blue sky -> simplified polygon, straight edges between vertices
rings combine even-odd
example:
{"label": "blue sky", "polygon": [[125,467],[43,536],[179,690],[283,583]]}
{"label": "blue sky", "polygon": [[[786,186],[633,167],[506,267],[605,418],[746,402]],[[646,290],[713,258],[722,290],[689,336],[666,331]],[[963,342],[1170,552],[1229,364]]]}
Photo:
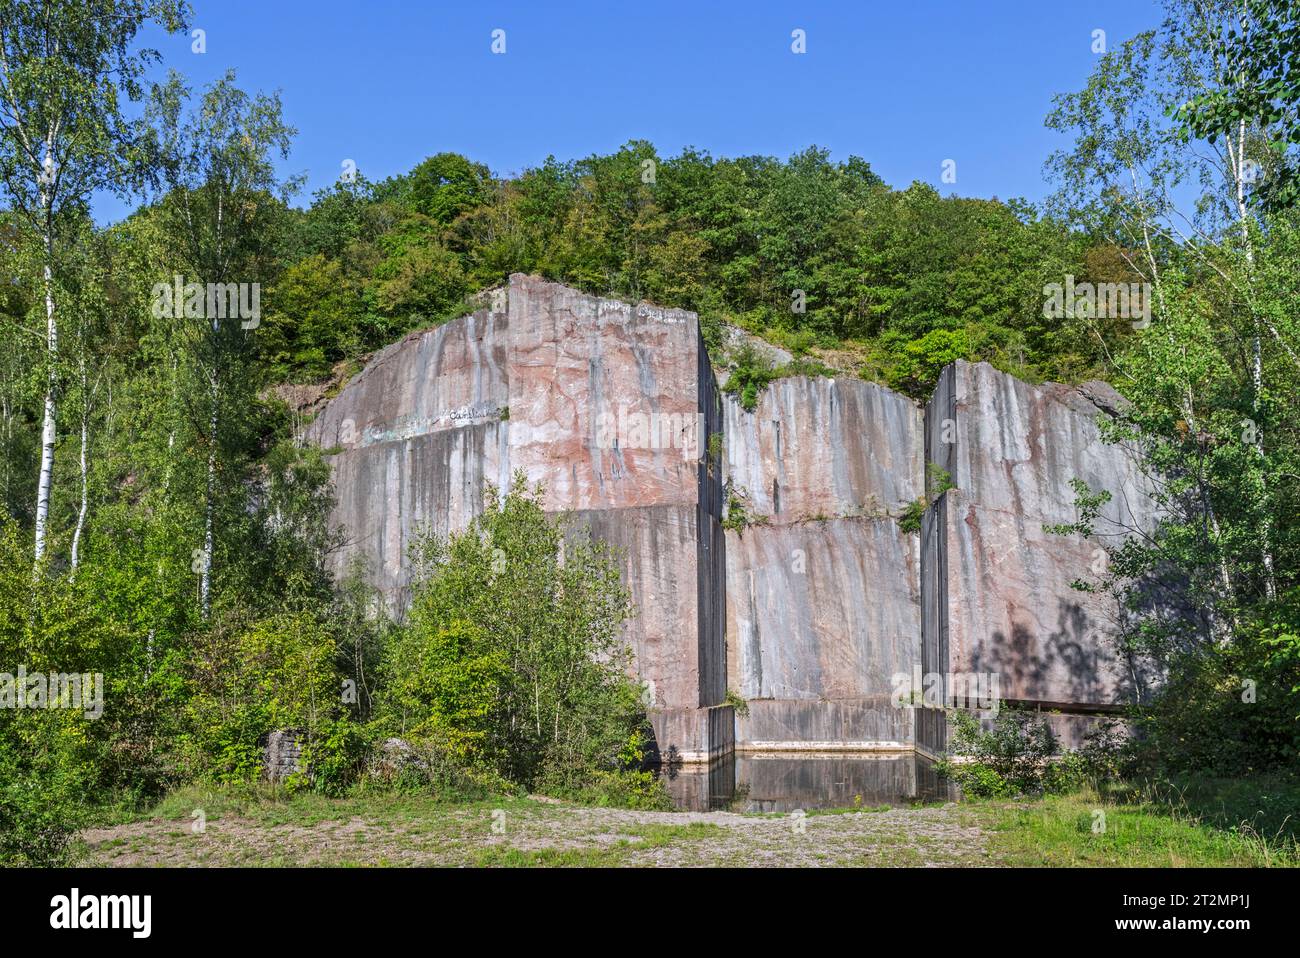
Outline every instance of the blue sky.
{"label": "blue sky", "polygon": [[[206,31],[206,53],[192,53],[190,36],[146,35],[165,60],[199,87],[233,66],[244,89],[281,90],[287,118],[300,131],[285,171],[309,175],[302,200],[336,180],[347,158],[372,180],[408,170],[428,154],[457,150],[503,174],[538,164],[550,153],[565,160],[614,149],[632,138],[650,139],[667,156],[690,144],[716,155],[788,155],[813,143],[827,148],[837,160],[858,154],[896,188],[918,179],[959,195],[1040,200],[1048,191],[1041,164],[1060,139],[1042,125],[1053,93],[1080,89],[1095,62],[1092,31],[1102,29],[1110,46],[1160,21],[1157,0],[949,0],[930,2],[618,2],[451,3],[413,0],[193,0],[196,26]],[[107,197],[95,209],[100,222],[121,217],[127,206]],[[791,52],[791,31],[805,30],[807,53]],[[956,183],[939,180],[945,159],[956,160]],[[506,53],[492,54],[492,31],[505,30]]]}

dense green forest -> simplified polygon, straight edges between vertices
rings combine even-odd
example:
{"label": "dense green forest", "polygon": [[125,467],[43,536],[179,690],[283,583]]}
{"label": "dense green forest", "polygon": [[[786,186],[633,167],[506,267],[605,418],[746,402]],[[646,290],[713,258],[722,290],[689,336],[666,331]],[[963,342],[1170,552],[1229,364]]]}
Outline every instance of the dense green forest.
{"label": "dense green forest", "polygon": [[269,375],[286,378],[321,376],[336,362],[387,342],[404,330],[462,312],[466,295],[502,283],[512,271],[536,273],[594,292],[690,308],[700,313],[714,343],[720,322],[735,323],[795,349],[850,349],[871,376],[921,394],[944,362],[956,357],[989,359],[1024,376],[1076,378],[1099,370],[1100,350],[1084,328],[1065,328],[1042,317],[1042,287],[1067,272],[1099,283],[1137,278],[1107,242],[1090,240],[1022,203],[944,197],[924,182],[900,191],[886,186],[860,157],[836,163],[814,146],[784,161],[769,157],[715,158],[696,150],[661,158],[650,143],[636,141],[612,154],[565,162],[552,159],[511,179],[494,178],[485,167],[455,153],[434,155],[407,174],[373,185],[361,178],[318,194],[309,209],[287,216],[266,334],[259,346]]}
{"label": "dense green forest", "polygon": [[[838,161],[814,146],[790,157],[716,157],[692,148],[668,157],[638,139],[609,154],[544,162],[508,178],[461,154],[436,152],[406,174],[375,183],[360,173],[302,202],[284,168],[295,132],[276,95],[245,92],[234,75],[196,92],[179,77],[146,83],[153,58],[134,44],[143,23],[181,30],[189,14],[179,1],[94,0],[106,20],[74,16],[81,3],[0,1],[6,69],[0,81],[0,670],[103,673],[109,709],[93,723],[65,711],[0,708],[0,861],[57,862],[87,805],[148,799],[187,781],[250,782],[268,731],[306,728],[314,773],[294,787],[539,788],[633,803],[658,801],[652,779],[637,771],[645,732],[639,690],[622,675],[612,640],[631,609],[600,543],[557,565],[558,524],[520,487],[460,538],[427,544],[412,617],[401,626],[380,616],[359,577],[338,585],[328,577],[330,474],[320,453],[295,441],[301,418],[274,387],[305,382],[335,390],[375,348],[463,313],[475,294],[522,270],[598,293],[697,310],[713,347],[729,322],[791,350],[804,372],[827,362],[923,399],[946,362],[981,359],[1031,381],[1107,379],[1132,402],[1114,432],[1141,443],[1162,475],[1169,520],[1157,533],[1117,545],[1092,588],[1114,591],[1131,615],[1124,641],[1169,674],[1166,691],[1134,714],[1144,735],[1106,766],[1125,775],[1250,774],[1293,767],[1300,756],[1300,217],[1295,198],[1300,29],[1294,7],[1278,0],[1247,0],[1249,31],[1227,3],[1173,4],[1167,23],[1105,54],[1083,90],[1058,97],[1048,121],[1065,146],[1046,163],[1056,191],[1048,204],[944,196],[925,182],[893,189],[861,157]],[[174,278],[260,285],[258,322],[199,319],[158,301]],[[1153,304],[1149,323],[1086,309],[1048,316],[1044,287],[1065,282],[1148,284]],[[373,760],[379,743],[397,735],[428,748],[414,781],[382,779]],[[141,200],[131,217],[96,227],[90,201],[105,189]],[[714,351],[756,389],[783,371]],[[554,718],[552,735],[518,720],[528,700]],[[1151,589],[1177,596],[1176,615],[1148,611]],[[1096,490],[1081,489],[1079,532],[1090,532]]]}

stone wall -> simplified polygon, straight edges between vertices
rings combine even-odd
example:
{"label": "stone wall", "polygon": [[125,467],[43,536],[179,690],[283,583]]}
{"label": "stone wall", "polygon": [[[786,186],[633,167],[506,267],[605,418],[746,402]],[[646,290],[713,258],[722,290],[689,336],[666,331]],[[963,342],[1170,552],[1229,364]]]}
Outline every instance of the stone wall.
{"label": "stone wall", "polygon": [[305,434],[330,452],[336,491],[334,522],[345,530],[349,544],[334,558],[336,575],[358,562],[397,614],[409,603],[409,550],[421,534],[458,532],[481,511],[489,482],[504,492],[520,470],[530,487],[542,483],[547,511],[573,513],[581,526],[621,548],[625,580],[638,611],[626,630],[641,679],[650,684],[659,750],[688,760],[707,758],[730,749],[730,709],[718,710],[725,695],[725,559],[719,522],[722,502],[720,470],[703,461],[709,434],[721,428],[721,407],[694,313],[602,299],[532,277],[515,274],[483,309],[429,331],[413,334],[383,350],[327,405]]}
{"label": "stone wall", "polygon": [[737,747],[758,750],[907,748],[913,740],[910,714],[890,704],[890,675],[909,670],[919,655],[920,619],[919,556],[914,538],[902,532],[895,517],[922,494],[923,435],[921,411],[908,399],[882,386],[852,378],[799,377],[777,380],[764,392],[752,413],[730,398],[725,402],[726,478],[729,494],[751,520],[748,527],[727,533],[728,604],[727,652],[730,687],[749,702],[749,715],[737,718]]}
{"label": "stone wall", "polygon": [[509,430],[507,422],[509,321],[502,301],[500,310],[485,309],[432,330],[414,333],[377,353],[306,429],[306,438],[331,452],[337,506],[334,517],[348,536],[347,548],[333,555],[335,576],[346,574],[349,563],[363,561],[367,576],[397,611],[405,607],[409,573],[408,552],[422,528],[440,536],[462,528],[482,510],[486,482],[505,489],[510,479]]}
{"label": "stone wall", "polygon": [[[942,673],[997,673],[1002,698],[1024,706],[1082,716],[1117,710],[1152,680],[1139,663],[1120,653],[1114,641],[1120,614],[1108,597],[1073,589],[1072,582],[1091,578],[1105,559],[1101,546],[1136,530],[1150,530],[1157,518],[1152,483],[1133,447],[1101,440],[1099,403],[1120,401],[1095,383],[1087,391],[1050,383],[1034,387],[981,363],[959,362],[945,370],[925,415],[928,458],[946,470],[955,486],[930,505],[923,524],[922,582],[927,595],[922,624],[924,670]],[[1111,492],[1111,501],[1102,507],[1093,539],[1053,533],[1049,527],[1076,521],[1074,479],[1085,481],[1091,490]],[[920,720],[922,746],[938,751],[944,744],[943,724],[930,716]],[[1068,744],[1076,744],[1092,719],[1054,719]]]}
{"label": "stone wall", "polygon": [[264,777],[269,781],[277,784],[287,782],[292,776],[308,773],[308,769],[304,767],[302,756],[306,733],[300,729],[283,729],[270,732],[263,750],[262,763]]}
{"label": "stone wall", "polygon": [[914,402],[880,385],[846,377],[832,379],[800,376],[777,380],[763,394],[752,413],[731,398],[725,403],[726,477],[731,492],[745,502],[748,513],[779,523],[847,516],[895,515],[920,496],[923,470],[922,414]]}
{"label": "stone wall", "polygon": [[[1047,527],[1075,520],[1073,478],[1113,493],[1098,531],[1115,536],[1154,522],[1150,483],[1132,449],[1102,442],[1098,419],[1121,401],[1107,386],[1031,386],[982,364],[957,363],[945,371],[926,409],[884,387],[856,379],[792,377],[773,382],[751,412],[720,392],[694,313],[604,299],[517,274],[474,314],[405,338],[378,353],[310,425],[306,436],[330,451],[337,496],[335,519],[350,538],[334,564],[340,576],[356,561],[399,614],[409,600],[408,550],[423,529],[442,535],[464,528],[481,510],[488,484],[507,489],[516,470],[545,487],[544,506],[615,545],[637,612],[624,631],[648,691],[661,754],[698,762],[736,748],[756,750],[942,749],[946,730],[938,712],[895,706],[892,679],[899,673],[997,672],[1003,698],[1073,714],[1113,710],[1147,679],[1111,647],[1115,609],[1070,585],[1089,574],[1101,542],[1053,535]],[[918,533],[904,531],[898,520],[926,493],[928,462],[949,475],[955,488],[931,499]],[[729,689],[748,701],[748,715],[735,718],[723,703]]]}
{"label": "stone wall", "polygon": [[891,518],[840,518],[831,520],[755,526],[727,533],[729,685],[749,701],[750,716],[738,718],[738,742],[750,748],[786,748],[796,745],[821,748],[860,748],[903,747],[912,743],[911,728],[902,711],[890,706],[890,676],[909,669],[919,654],[920,622],[919,561],[914,538],[903,533]]}

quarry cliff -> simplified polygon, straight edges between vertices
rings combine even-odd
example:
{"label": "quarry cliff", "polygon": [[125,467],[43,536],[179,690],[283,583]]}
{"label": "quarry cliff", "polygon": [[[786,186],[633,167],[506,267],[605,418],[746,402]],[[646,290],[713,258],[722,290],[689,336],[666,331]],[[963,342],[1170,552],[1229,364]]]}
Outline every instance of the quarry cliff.
{"label": "quarry cliff", "polygon": [[[410,595],[409,546],[421,531],[443,534],[463,528],[483,507],[488,485],[505,491],[517,471],[544,487],[544,508],[573,514],[579,527],[615,546],[637,611],[624,630],[648,698],[659,754],[668,759],[700,763],[734,750],[944,750],[946,726],[942,710],[898,703],[899,676],[976,675],[980,692],[1048,711],[1067,744],[1074,744],[1092,721],[1131,700],[1148,679],[1112,642],[1122,614],[1105,596],[1072,587],[1096,569],[1101,541],[1049,531],[1077,519],[1072,479],[1109,493],[1098,532],[1119,536],[1155,523],[1152,481],[1132,446],[1103,441],[1099,421],[1122,400],[1103,384],[1033,386],[979,362],[949,365],[925,408],[889,389],[851,376],[781,378],[769,385],[751,411],[721,390],[694,313],[597,297],[518,273],[471,315],[408,336],[381,351],[321,411],[305,435],[330,453],[336,496],[334,518],[347,542],[332,558],[338,576],[358,560],[391,609],[400,615]],[[743,716],[726,702],[736,694],[748,704]],[[906,518],[924,504],[919,532]]]}

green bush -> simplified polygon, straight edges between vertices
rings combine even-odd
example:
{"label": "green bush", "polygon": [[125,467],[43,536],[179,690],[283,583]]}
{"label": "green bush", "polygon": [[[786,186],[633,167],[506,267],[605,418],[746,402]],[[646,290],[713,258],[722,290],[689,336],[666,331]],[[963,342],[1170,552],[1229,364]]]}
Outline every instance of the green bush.
{"label": "green bush", "polygon": [[500,758],[492,752],[502,744],[493,736],[499,697],[507,684],[510,664],[503,649],[493,646],[483,628],[463,620],[437,621],[427,602],[417,602],[411,611],[410,621],[399,633],[390,653],[391,662],[385,694],[390,718],[396,720],[404,737],[423,742],[435,742],[458,763],[471,768],[492,768]]}
{"label": "green bush", "polygon": [[86,791],[91,779],[90,769],[82,763],[83,743],[75,723],[79,720],[65,713],[28,710],[0,709],[0,768],[5,769],[0,779],[0,866],[56,866],[68,864],[71,842],[86,817]]}
{"label": "green bush", "polygon": [[1263,610],[1255,619],[1239,623],[1234,642],[1188,650],[1170,656],[1168,678],[1151,702],[1134,711],[1137,736],[1128,751],[1130,759],[1140,771],[1162,775],[1203,774],[1225,776],[1256,774],[1271,770],[1294,768],[1300,760],[1300,631],[1289,623],[1300,621],[1300,592],[1298,588]]}
{"label": "green bush", "polygon": [[723,391],[735,395],[744,409],[751,412],[756,409],[758,398],[768,385],[780,375],[772,361],[751,343],[745,342],[734,351],[728,364],[729,375]]}
{"label": "green bush", "polygon": [[654,771],[630,769],[596,770],[587,784],[566,794],[565,797],[584,804],[600,806],[665,811],[674,809],[673,802],[661,778]]}
{"label": "green bush", "polygon": [[[342,697],[342,677],[337,668],[339,652],[334,631],[310,612],[282,612],[247,623],[231,618],[196,633],[184,667],[187,682],[182,751],[191,775],[231,784],[256,781],[262,768],[263,744],[271,731],[289,728],[303,730],[307,753],[316,763],[309,776],[330,791],[341,787],[346,767],[361,760],[360,737]],[[306,783],[290,781],[292,788]]]}
{"label": "green bush", "polygon": [[[17,707],[12,699],[0,707],[0,865],[43,866],[67,864],[71,842],[84,817],[86,796],[94,782],[94,759],[101,722],[86,717],[82,708]],[[11,521],[0,518],[0,672],[14,677],[5,694],[16,696],[20,667],[31,677],[41,673],[80,673],[94,671],[113,647],[119,632],[88,603],[88,595],[66,576],[55,576],[44,563],[33,571],[30,544]]]}
{"label": "green bush", "polygon": [[910,534],[919,533],[922,527],[922,523],[927,504],[925,497],[921,497],[907,505],[898,520],[901,531]]}
{"label": "green bush", "polygon": [[949,711],[951,741],[948,759],[940,763],[941,771],[974,797],[1006,797],[1044,792],[1047,772],[1057,751],[1057,742],[1047,722],[1028,711],[1007,707],[1004,703],[986,730],[973,712],[957,709]]}
{"label": "green bush", "polygon": [[608,774],[640,767],[646,734],[640,686],[630,679],[630,653],[621,640],[620,628],[631,612],[630,599],[608,547],[584,530],[544,513],[540,489],[528,490],[521,472],[508,495],[499,501],[495,490],[488,490],[485,510],[462,534],[422,540],[416,552],[416,577],[408,625],[389,650],[375,716],[381,735],[397,736],[447,755],[477,777],[570,794],[608,780]]}

